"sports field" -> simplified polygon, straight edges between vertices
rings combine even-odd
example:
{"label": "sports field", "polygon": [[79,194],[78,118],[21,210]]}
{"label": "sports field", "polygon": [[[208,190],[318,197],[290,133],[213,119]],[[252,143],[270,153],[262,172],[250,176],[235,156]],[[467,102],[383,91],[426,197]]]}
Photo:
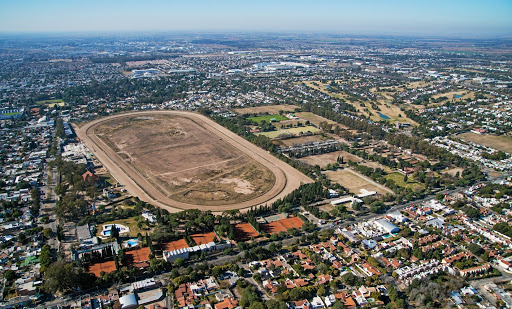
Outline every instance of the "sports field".
{"label": "sports field", "polygon": [[107,261],[90,265],[87,267],[87,271],[94,274],[96,277],[100,277],[101,272],[109,273],[114,271],[116,270],[115,263],[113,260],[111,261]]}
{"label": "sports field", "polygon": [[214,232],[210,232],[210,233],[201,234],[197,234],[191,235],[191,237],[197,245],[207,244],[211,242],[214,242],[217,238]]}
{"label": "sports field", "polygon": [[290,218],[283,219],[276,221],[275,221],[261,225],[263,230],[267,233],[270,234],[278,233],[282,231],[286,232],[288,229],[293,228],[297,228],[297,229],[301,228],[304,224],[304,222],[298,217],[292,217]]}
{"label": "sports field", "polygon": [[172,251],[189,247],[187,243],[184,239],[181,239],[179,240],[168,242],[161,244],[161,247],[163,251]]}
{"label": "sports field", "polygon": [[237,241],[250,239],[252,237],[258,237],[259,235],[257,231],[248,223],[241,223],[234,226],[235,238]]}
{"label": "sports field", "polygon": [[275,115],[269,115],[254,117],[250,117],[246,119],[248,119],[255,122],[260,123],[264,121],[267,122],[277,122],[281,121],[288,120],[288,118],[282,115],[278,114],[273,114]]}
{"label": "sports field", "polygon": [[126,259],[126,263],[129,265],[133,265],[142,262],[149,261],[150,250],[147,246],[142,248],[125,252]]}
{"label": "sports field", "polygon": [[220,212],[231,209],[242,209],[267,203],[283,197],[303,183],[311,182],[311,180],[293,168],[256,146],[209,119],[196,113],[172,111],[152,111],[121,114],[97,120],[80,127],[77,133],[96,157],[109,171],[130,193],[149,203],[175,212],[181,209],[191,209],[195,208]]}

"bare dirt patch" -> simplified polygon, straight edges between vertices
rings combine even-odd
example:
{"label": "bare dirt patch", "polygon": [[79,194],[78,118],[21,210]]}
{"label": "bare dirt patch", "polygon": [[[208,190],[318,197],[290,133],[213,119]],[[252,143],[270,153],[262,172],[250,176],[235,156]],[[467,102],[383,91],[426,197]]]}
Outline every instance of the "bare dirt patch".
{"label": "bare dirt patch", "polygon": [[323,154],[304,157],[299,159],[301,161],[313,166],[318,165],[322,168],[326,167],[328,164],[332,164],[337,162],[337,157],[342,157],[345,163],[350,161],[357,162],[363,161],[363,159],[357,156],[351,154],[345,151],[337,151]]}
{"label": "bare dirt patch", "polygon": [[274,185],[275,177],[267,168],[256,162],[239,150],[234,149],[210,132],[205,130],[191,119],[185,117],[165,115],[154,116],[117,118],[109,122],[105,122],[95,128],[94,133],[119,154],[123,154],[122,159],[129,163],[156,188],[167,197],[186,203],[205,203],[210,206],[219,203],[235,203],[254,198],[268,191]]}

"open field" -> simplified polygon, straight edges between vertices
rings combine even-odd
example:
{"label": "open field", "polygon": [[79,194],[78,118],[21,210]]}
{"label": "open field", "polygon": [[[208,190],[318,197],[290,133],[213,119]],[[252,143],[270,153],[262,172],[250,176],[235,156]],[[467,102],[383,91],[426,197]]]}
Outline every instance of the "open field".
{"label": "open field", "polygon": [[440,171],[444,174],[448,174],[454,176],[455,176],[458,171],[461,176],[464,169],[462,168],[452,168],[450,169],[446,169],[442,171]]}
{"label": "open field", "polygon": [[410,188],[414,190],[424,188],[424,185],[415,181],[411,179],[412,177],[413,176],[409,176],[408,183],[404,182],[404,175],[401,174],[397,172],[393,173],[392,173],[385,176],[386,179],[391,179],[398,185],[402,187]]}
{"label": "open field", "polygon": [[308,132],[315,133],[321,132],[321,130],[315,127],[311,126],[303,126],[305,127],[300,127],[285,129],[281,129],[274,131],[265,132],[257,133],[257,135],[262,135],[266,136],[270,138],[275,138],[282,134],[291,134],[298,135],[303,134]]}
{"label": "open field", "polygon": [[365,189],[369,191],[375,191],[381,194],[385,194],[389,193],[393,194],[392,190],[389,189],[384,186],[379,184],[368,178],[350,169],[342,169],[344,170],[328,171],[324,172],[331,181],[338,183],[347,189],[354,194],[361,194],[360,189]]}
{"label": "open field", "polygon": [[325,204],[317,207],[322,211],[327,212],[331,212],[334,208],[334,206],[330,203]]}
{"label": "open field", "polygon": [[311,135],[309,136],[305,136],[297,137],[286,139],[282,139],[274,142],[282,146],[290,146],[298,144],[302,144],[310,142],[319,142],[324,140],[331,139],[328,137],[324,137],[320,135]]}
{"label": "open field", "polygon": [[182,239],[178,240],[164,243],[161,245],[162,250],[165,251],[172,251],[189,247],[187,243],[184,239]]}
{"label": "open field", "polygon": [[152,111],[127,113],[96,120],[85,125],[77,130],[77,134],[85,143],[95,156],[126,189],[130,193],[151,204],[175,212],[181,209],[192,209],[197,208],[219,212],[231,209],[242,209],[271,202],[283,197],[303,183],[311,182],[311,180],[293,168],[256,146],[209,119],[196,113],[171,111]]}
{"label": "open field", "polygon": [[512,137],[508,136],[499,136],[488,134],[464,133],[457,136],[458,138],[476,143],[509,153],[512,153]]}
{"label": "open field", "polygon": [[292,218],[288,218],[268,223],[264,224],[261,225],[263,230],[267,233],[270,234],[278,233],[282,231],[285,232],[289,229],[292,228],[296,228],[298,229],[304,225],[304,222],[298,217],[290,217]]}
{"label": "open field", "polygon": [[258,123],[265,121],[266,122],[277,122],[282,121],[290,119],[280,114],[270,114],[272,115],[268,115],[255,117],[246,118],[248,119]]}
{"label": "open field", "polygon": [[263,113],[267,112],[273,114],[279,114],[280,111],[289,112],[294,112],[297,107],[298,109],[298,106],[292,105],[282,104],[284,105],[268,105],[252,107],[241,108],[235,109],[235,112],[239,114],[254,114]]}
{"label": "open field", "polygon": [[48,105],[51,109],[52,108],[56,105],[60,106],[64,106],[65,104],[65,102],[61,99],[52,99],[54,100],[49,100],[37,101],[36,104],[44,105]]}
{"label": "open field", "polygon": [[332,152],[323,154],[308,156],[298,159],[301,161],[313,166],[318,165],[322,168],[326,167],[328,164],[332,164],[337,162],[337,157],[343,157],[344,162],[346,163],[350,161],[357,162],[363,161],[363,159],[355,155],[349,153],[345,151],[336,151]]}
{"label": "open field", "polygon": [[216,240],[217,238],[214,232],[209,232],[211,233],[201,234],[197,234],[191,235],[191,237],[197,245],[207,244]]}
{"label": "open field", "polygon": [[241,223],[234,226],[235,238],[237,241],[250,239],[252,237],[258,237],[259,235],[257,231],[248,223]]}
{"label": "open field", "polygon": [[302,120],[309,121],[316,126],[319,126],[320,122],[324,122],[331,123],[337,125],[338,125],[343,128],[345,128],[346,127],[342,125],[328,119],[321,116],[319,116],[310,112],[299,112],[293,114],[298,117]]}

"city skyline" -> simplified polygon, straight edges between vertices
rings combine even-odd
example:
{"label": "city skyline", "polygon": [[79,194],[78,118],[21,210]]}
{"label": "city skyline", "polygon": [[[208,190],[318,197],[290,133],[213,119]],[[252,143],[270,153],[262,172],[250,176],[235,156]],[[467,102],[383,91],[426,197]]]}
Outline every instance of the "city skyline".
{"label": "city skyline", "polygon": [[401,1],[323,1],[313,3],[302,1],[281,1],[277,3],[266,1],[251,3],[228,1],[216,1],[214,5],[205,1],[180,2],[166,1],[137,2],[133,0],[101,2],[96,0],[85,3],[77,3],[55,0],[42,2],[33,1],[15,2],[4,2],[0,4],[0,32],[7,33],[73,32],[122,31],[215,31],[225,32],[248,31],[277,32],[328,32],[352,34],[424,35],[435,36],[510,36],[512,32],[512,1],[453,1],[447,2],[437,1],[423,2]]}

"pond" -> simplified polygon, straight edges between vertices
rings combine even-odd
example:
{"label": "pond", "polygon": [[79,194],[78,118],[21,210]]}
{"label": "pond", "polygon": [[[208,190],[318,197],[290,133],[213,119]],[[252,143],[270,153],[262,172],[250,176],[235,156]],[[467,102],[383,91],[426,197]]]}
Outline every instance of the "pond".
{"label": "pond", "polygon": [[392,119],[390,117],[386,115],[379,112],[378,115],[382,118],[387,120]]}

